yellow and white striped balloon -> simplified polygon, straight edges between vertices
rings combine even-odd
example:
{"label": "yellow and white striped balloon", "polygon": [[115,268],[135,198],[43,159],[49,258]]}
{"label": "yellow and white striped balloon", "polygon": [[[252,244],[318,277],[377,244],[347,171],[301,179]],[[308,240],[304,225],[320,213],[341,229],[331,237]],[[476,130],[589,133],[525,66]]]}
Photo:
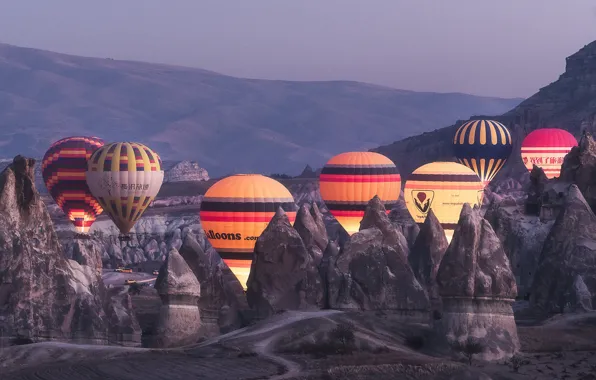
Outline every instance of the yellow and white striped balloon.
{"label": "yellow and white striped balloon", "polygon": [[127,234],[140,218],[146,209],[158,194],[164,178],[164,174],[160,157],[154,152],[143,144],[131,142],[118,142],[107,144],[95,151],[89,160],[86,175],[87,183],[91,192],[118,228],[122,234]]}

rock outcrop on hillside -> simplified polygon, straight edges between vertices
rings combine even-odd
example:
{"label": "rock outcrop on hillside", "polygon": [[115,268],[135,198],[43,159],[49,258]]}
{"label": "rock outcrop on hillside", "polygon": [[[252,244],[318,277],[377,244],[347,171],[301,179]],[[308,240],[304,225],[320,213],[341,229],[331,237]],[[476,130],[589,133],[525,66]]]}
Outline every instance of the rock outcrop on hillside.
{"label": "rock outcrop on hillside", "polygon": [[176,182],[199,181],[205,181],[209,180],[209,176],[207,170],[201,167],[197,162],[185,160],[177,163],[172,167],[165,171],[164,176],[164,182]]}
{"label": "rock outcrop on hillside", "polygon": [[245,324],[245,316],[248,306],[242,285],[212,247],[206,252],[194,233],[190,232],[185,237],[179,252],[195,275],[201,285],[201,294],[197,303],[201,311],[202,329],[201,336],[214,336],[225,333],[241,327]]}
{"label": "rock outcrop on hillside", "polygon": [[154,286],[162,301],[156,335],[152,338],[151,346],[164,348],[182,346],[198,342],[200,337],[201,325],[200,311],[197,303],[201,293],[200,285],[196,277],[184,259],[176,249],[172,249],[160,270]]}
{"label": "rock outcrop on hillside", "polygon": [[[492,119],[502,123],[510,130],[514,146],[509,160],[491,183],[491,187],[498,187],[500,183],[512,179],[525,185],[528,173],[519,157],[521,143],[526,135],[535,129],[549,127],[563,128],[580,138],[582,129],[596,135],[596,105],[590,100],[596,97],[596,81],[593,73],[596,66],[596,40],[566,59],[566,69],[559,79],[542,88],[535,94],[510,111],[502,115],[473,116],[473,119]],[[453,159],[452,139],[457,129],[465,121],[459,121],[454,125],[419,135],[376,148],[372,150],[388,157],[395,163],[402,175],[402,181],[407,180],[408,174],[418,167],[428,162],[449,160]]]}
{"label": "rock outcrop on hillside", "polygon": [[435,321],[434,328],[438,340],[449,345],[451,340],[463,341],[471,336],[480,340],[486,345],[486,350],[480,355],[487,360],[496,360],[511,356],[517,352],[520,346],[515,322],[511,305],[517,294],[517,288],[510,264],[499,239],[488,222],[480,214],[480,209],[473,209],[465,203],[452,240],[441,262],[437,276],[437,282],[443,305],[443,314],[441,319]]}
{"label": "rock outcrop on hillside", "polygon": [[5,337],[22,335],[37,339],[65,339],[95,343],[106,343],[107,324],[101,298],[93,288],[98,275],[97,268],[68,261],[64,256],[50,217],[34,185],[34,170],[35,160],[17,156],[11,165],[0,174],[0,329]]}
{"label": "rock outcrop on hillside", "polygon": [[441,302],[436,281],[437,272],[448,245],[444,230],[431,208],[416,239],[408,258],[413,271],[421,285],[425,286],[429,296],[433,310],[441,310]]}
{"label": "rock outcrop on hillside", "polygon": [[[256,313],[256,317],[260,319],[268,317],[282,310],[301,310],[316,309],[323,306],[323,286],[316,266],[299,233],[292,226],[285,212],[279,208],[267,227],[258,239],[256,243],[249,277],[247,281],[247,300],[249,305]],[[316,229],[316,223],[309,224],[312,228]]]}
{"label": "rock outcrop on hillside", "polygon": [[429,300],[426,291],[417,280],[407,260],[408,248],[404,237],[389,221],[384,208],[377,199],[370,200],[361,227],[368,227],[352,235],[339,253],[330,249],[327,267],[327,293],[329,306],[334,309],[372,311],[382,311],[399,315],[412,320],[427,321],[429,314]]}
{"label": "rock outcrop on hillside", "polygon": [[579,145],[573,148],[567,155],[562,165],[560,178],[564,181],[576,184],[587,202],[591,206],[592,210],[596,212],[596,143],[591,134],[587,133],[580,139]]}
{"label": "rock outcrop on hillside", "polygon": [[[531,304],[546,313],[559,313],[565,311],[566,307],[576,310],[581,310],[594,306],[596,294],[596,217],[576,185],[571,185],[564,208],[557,218],[547,238],[542,251],[539,264],[532,288]],[[591,306],[587,300],[593,301]]]}

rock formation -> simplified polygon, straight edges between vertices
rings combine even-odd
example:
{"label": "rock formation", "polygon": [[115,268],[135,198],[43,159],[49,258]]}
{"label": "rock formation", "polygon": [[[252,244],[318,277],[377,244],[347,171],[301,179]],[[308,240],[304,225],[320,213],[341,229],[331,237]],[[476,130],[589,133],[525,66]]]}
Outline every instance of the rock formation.
{"label": "rock formation", "polygon": [[360,228],[371,226],[354,233],[338,255],[330,254],[327,276],[328,287],[327,291],[329,307],[336,309],[372,311],[383,311],[415,320],[427,320],[429,311],[429,302],[427,293],[417,280],[407,260],[407,244],[402,234],[389,222],[384,208],[377,198],[369,202]]}
{"label": "rock formation", "polygon": [[441,304],[436,281],[437,273],[442,259],[449,244],[448,243],[443,228],[431,208],[424,223],[416,239],[409,256],[409,262],[415,275],[421,285],[425,286],[429,296],[433,310],[441,310]]}
{"label": "rock formation", "polygon": [[410,247],[411,248],[415,241],[420,229],[418,225],[414,220],[406,207],[405,202],[403,198],[403,194],[401,194],[396,205],[391,211],[389,215],[389,218],[391,221],[405,237]]}
{"label": "rock formation", "polygon": [[575,183],[594,212],[596,212],[596,142],[593,138],[590,133],[586,133],[580,140],[579,145],[571,150],[566,156],[561,168],[561,174],[560,178],[566,182]]}
{"label": "rock formation", "polygon": [[244,315],[248,306],[242,286],[224,262],[212,248],[205,252],[194,233],[187,233],[179,252],[193,272],[201,285],[201,293],[198,303],[201,312],[202,326],[201,336],[215,336],[242,327],[246,321]]}
{"label": "rock formation", "polygon": [[181,161],[176,164],[172,167],[165,171],[164,182],[208,181],[209,177],[207,170],[203,168],[201,168],[197,162],[187,161]]}
{"label": "rock formation", "polygon": [[79,284],[85,288],[87,297],[93,297],[96,303],[103,303],[103,308],[107,325],[108,343],[113,344],[131,346],[141,346],[141,329],[134,311],[129,293],[125,290],[119,289],[105,289],[102,279],[102,265],[99,247],[102,245],[95,239],[85,239],[83,240],[74,240],[69,247],[68,255],[74,259],[67,261]]}
{"label": "rock formation", "polygon": [[184,259],[176,249],[172,249],[160,270],[155,285],[162,302],[156,334],[151,345],[164,348],[188,345],[196,342],[200,339],[201,325],[200,312],[198,306],[198,300],[200,296],[200,285],[196,277]]}
{"label": "rock formation", "polygon": [[97,278],[97,267],[83,266],[74,261],[69,264],[63,253],[48,212],[34,185],[34,170],[35,160],[17,156],[11,165],[4,170],[0,176],[0,330],[6,339],[18,334],[37,340],[52,339],[64,339],[90,343],[106,343],[107,326],[101,298],[91,290]]}
{"label": "rock formation", "polygon": [[596,217],[576,185],[571,185],[569,190],[564,208],[557,218],[547,238],[542,251],[539,264],[532,288],[530,300],[533,306],[546,313],[556,313],[563,312],[566,306],[575,309],[586,309],[590,303],[594,304],[596,293]]}
{"label": "rock formation", "polygon": [[540,255],[545,241],[554,221],[541,221],[539,216],[525,214],[525,204],[523,199],[514,199],[509,196],[495,201],[489,207],[485,214],[485,218],[491,225],[501,242],[509,261],[515,277],[519,296],[529,300],[532,284],[538,267]]}
{"label": "rock formation", "polygon": [[110,343],[115,343],[119,345],[130,346],[140,346],[142,336],[141,328],[134,311],[131,297],[127,290],[116,289],[107,289],[105,292],[105,303],[106,317],[109,325],[108,332],[108,339]]}
{"label": "rock formation", "polygon": [[442,318],[433,323],[437,339],[445,344],[455,340],[462,341],[472,336],[480,340],[488,347],[481,355],[485,360],[496,360],[513,355],[520,347],[511,305],[517,294],[516,284],[508,259],[499,240],[488,221],[482,218],[478,209],[472,209],[469,205],[464,204],[454,236],[441,262],[437,276],[437,281],[443,304]]}
{"label": "rock formation", "polygon": [[319,265],[329,242],[326,229],[324,218],[316,203],[308,204],[304,203],[297,212],[296,219],[294,223],[294,228],[300,236],[312,259],[315,266]]}
{"label": "rock formation", "polygon": [[299,233],[292,227],[287,216],[280,207],[256,243],[250,274],[247,283],[247,300],[249,305],[256,313],[256,318],[265,318],[281,310],[298,310],[315,309],[323,305],[323,288],[319,274],[309,253]]}
{"label": "rock formation", "polygon": [[387,215],[385,208],[379,197],[375,195],[369,202],[362,220],[360,224],[360,230],[377,227],[382,233],[382,244],[383,244],[393,247],[396,252],[403,254],[405,259],[407,259],[409,252],[409,245],[403,234],[394,226]]}

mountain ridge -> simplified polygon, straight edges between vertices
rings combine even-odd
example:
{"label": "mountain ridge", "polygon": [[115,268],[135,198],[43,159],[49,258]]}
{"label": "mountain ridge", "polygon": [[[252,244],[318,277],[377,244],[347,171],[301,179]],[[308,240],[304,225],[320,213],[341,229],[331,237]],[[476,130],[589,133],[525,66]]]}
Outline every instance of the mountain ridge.
{"label": "mountain ridge", "polygon": [[[596,135],[596,82],[596,40],[566,58],[566,68],[558,79],[539,89],[536,93],[505,113],[491,116],[486,114],[473,116],[469,119],[490,119],[498,121],[506,125],[512,134],[514,147],[511,156],[506,164],[493,180],[493,184],[497,184],[501,179],[512,178],[523,181],[528,180],[529,174],[521,159],[520,152],[521,144],[525,135],[535,129],[549,127],[566,129],[579,139],[583,129]],[[428,162],[444,160],[454,160],[452,145],[452,139],[456,129],[466,120],[459,120],[452,125],[419,135],[410,137],[371,149],[369,150],[385,155],[394,161],[404,180],[416,168]]]}
{"label": "mountain ridge", "polygon": [[0,80],[3,84],[0,94],[0,148],[3,156],[10,157],[19,154],[40,157],[54,140],[67,135],[96,135],[108,141],[139,141],[151,147],[167,160],[195,160],[215,176],[243,172],[282,173],[299,174],[306,164],[319,168],[331,155],[350,150],[367,150],[383,143],[434,129],[477,112],[505,112],[522,100],[472,96],[465,94],[416,92],[351,81],[320,81],[302,82],[237,78],[205,70],[172,65],[76,56],[8,45],[0,43]]}

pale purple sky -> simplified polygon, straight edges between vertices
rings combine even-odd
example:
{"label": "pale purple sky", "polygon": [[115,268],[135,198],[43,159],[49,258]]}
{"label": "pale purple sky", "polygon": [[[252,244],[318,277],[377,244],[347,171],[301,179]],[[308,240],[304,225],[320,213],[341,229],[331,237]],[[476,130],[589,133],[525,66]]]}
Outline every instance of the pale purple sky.
{"label": "pale purple sky", "polygon": [[338,79],[355,80],[420,91],[457,92],[506,97],[527,97],[557,78],[564,70],[565,58],[596,38],[596,0],[168,0],[0,0],[0,42],[79,55],[168,63],[202,68],[236,76],[267,79],[318,80]]}

